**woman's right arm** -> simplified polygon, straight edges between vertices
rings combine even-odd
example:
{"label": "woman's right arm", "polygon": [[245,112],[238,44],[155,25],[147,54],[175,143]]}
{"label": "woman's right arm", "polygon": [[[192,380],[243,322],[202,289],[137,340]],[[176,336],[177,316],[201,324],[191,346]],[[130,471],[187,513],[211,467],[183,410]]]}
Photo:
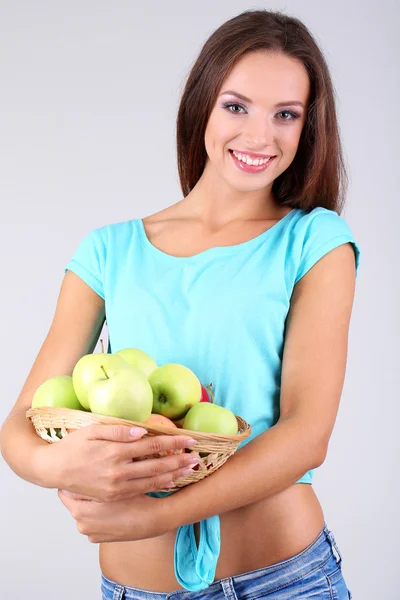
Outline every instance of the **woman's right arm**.
{"label": "woman's right arm", "polygon": [[[188,446],[188,436],[160,436],[137,439],[130,437],[130,427],[110,425],[88,425],[52,444],[48,443],[37,436],[32,424],[25,414],[31,406],[33,396],[36,390],[45,380],[56,375],[71,375],[76,362],[84,355],[93,352],[105,320],[105,309],[104,300],[73,272],[67,270],[60,291],[52,324],[19,396],[3,425],[0,434],[0,446],[3,457],[14,472],[23,479],[43,487],[64,489],[100,500],[118,499],[159,489],[183,475],[183,469],[188,466],[189,455],[184,453],[152,458],[160,451],[183,448]],[[144,461],[140,459],[145,456],[151,457]]]}
{"label": "woman's right arm", "polygon": [[48,446],[47,442],[38,437],[29,419],[24,415],[31,406],[33,396],[38,387],[47,379],[56,375],[71,375],[76,362],[84,355],[93,352],[105,320],[105,311],[104,300],[97,294],[73,272],[67,271],[63,280],[51,326],[15,404],[11,410],[2,427],[0,435],[0,443],[2,455],[13,471],[22,478],[33,483],[47,487],[46,483],[50,476],[42,462],[35,460],[41,447]]}

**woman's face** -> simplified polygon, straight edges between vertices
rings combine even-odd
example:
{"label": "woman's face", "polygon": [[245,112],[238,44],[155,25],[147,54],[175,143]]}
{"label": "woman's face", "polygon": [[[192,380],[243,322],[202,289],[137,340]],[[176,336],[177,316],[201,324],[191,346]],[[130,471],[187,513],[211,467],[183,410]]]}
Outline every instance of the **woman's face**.
{"label": "woman's face", "polygon": [[[305,121],[309,89],[309,78],[306,70],[301,63],[282,54],[273,54],[264,51],[245,55],[234,67],[222,86],[208,122],[205,134],[205,145],[208,157],[206,168],[211,169],[235,189],[248,192],[272,186],[272,182],[289,167],[295,156]],[[243,160],[236,161],[231,150],[236,154],[250,152],[274,157],[266,169],[256,172],[247,172],[243,167]],[[238,95],[246,96],[247,101]]]}

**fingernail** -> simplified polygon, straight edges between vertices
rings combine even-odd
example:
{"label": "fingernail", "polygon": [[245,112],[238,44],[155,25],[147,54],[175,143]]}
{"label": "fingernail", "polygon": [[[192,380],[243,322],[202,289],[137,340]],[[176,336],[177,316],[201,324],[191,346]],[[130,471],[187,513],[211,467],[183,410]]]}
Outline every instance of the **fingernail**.
{"label": "fingernail", "polygon": [[182,475],[188,474],[193,472],[193,469],[195,465],[192,466],[188,467],[187,467],[183,469],[182,468],[181,474],[182,472]]}
{"label": "fingernail", "polygon": [[194,464],[199,463],[201,459],[199,458],[201,457],[193,457],[189,458],[186,462],[189,464]]}
{"label": "fingernail", "polygon": [[191,439],[187,439],[183,442],[183,446],[186,447],[192,446],[196,444],[197,444],[197,440],[196,440],[192,438]]}
{"label": "fingernail", "polygon": [[171,482],[165,485],[166,488],[171,488],[176,487],[176,484],[173,482]]}
{"label": "fingernail", "polygon": [[141,427],[134,427],[130,429],[130,436],[133,438],[138,438],[148,433],[149,432],[145,429]]}

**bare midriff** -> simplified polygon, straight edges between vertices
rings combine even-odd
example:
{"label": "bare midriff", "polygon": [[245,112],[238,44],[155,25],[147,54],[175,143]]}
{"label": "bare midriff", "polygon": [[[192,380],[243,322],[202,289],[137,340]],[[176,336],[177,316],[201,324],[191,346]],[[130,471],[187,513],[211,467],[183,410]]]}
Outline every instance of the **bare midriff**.
{"label": "bare midriff", "polygon": [[[315,540],[324,526],[324,515],[320,504],[310,484],[296,483],[282,492],[274,496],[220,515],[221,547],[216,570],[215,580],[266,567],[291,557],[303,550]],[[176,530],[173,530],[163,536],[131,542],[100,544],[100,564],[103,574],[110,579],[126,586],[165,593],[183,589],[176,579],[174,569],[174,549]],[[195,528],[197,544],[199,540],[199,524]]]}

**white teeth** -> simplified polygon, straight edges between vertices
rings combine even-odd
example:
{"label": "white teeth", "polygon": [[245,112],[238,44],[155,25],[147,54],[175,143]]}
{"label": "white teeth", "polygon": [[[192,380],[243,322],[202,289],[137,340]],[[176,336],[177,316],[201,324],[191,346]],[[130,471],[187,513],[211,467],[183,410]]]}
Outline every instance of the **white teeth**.
{"label": "white teeth", "polygon": [[257,166],[262,164],[266,164],[272,157],[263,159],[252,159],[248,156],[243,154],[238,154],[234,151],[232,151],[232,152],[236,158],[237,158],[246,164],[251,165]]}

